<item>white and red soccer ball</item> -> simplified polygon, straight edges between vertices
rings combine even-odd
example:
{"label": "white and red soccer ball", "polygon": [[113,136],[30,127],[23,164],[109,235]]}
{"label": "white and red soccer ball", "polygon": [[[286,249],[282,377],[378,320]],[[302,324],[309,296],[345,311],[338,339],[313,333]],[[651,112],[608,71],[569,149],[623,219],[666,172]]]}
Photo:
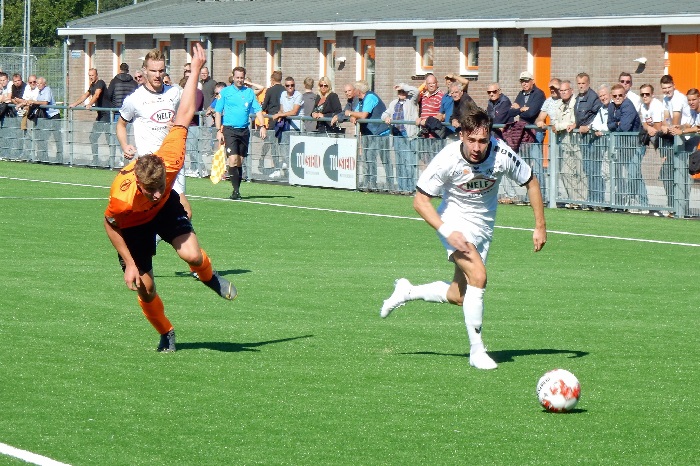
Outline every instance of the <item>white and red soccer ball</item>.
{"label": "white and red soccer ball", "polygon": [[553,412],[564,412],[569,411],[575,407],[580,397],[581,389],[578,379],[569,371],[562,369],[554,369],[544,374],[539,380],[537,384],[536,391],[540,404],[548,411]]}

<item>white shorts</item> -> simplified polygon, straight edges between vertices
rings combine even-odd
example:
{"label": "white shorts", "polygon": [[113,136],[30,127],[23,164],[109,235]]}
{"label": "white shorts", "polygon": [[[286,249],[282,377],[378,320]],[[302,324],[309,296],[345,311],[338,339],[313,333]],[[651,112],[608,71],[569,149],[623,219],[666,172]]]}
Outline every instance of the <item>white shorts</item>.
{"label": "white shorts", "polygon": [[[473,244],[482,258],[482,263],[486,264],[488,252],[490,247],[491,236],[488,232],[484,231],[483,227],[464,222],[457,225],[457,231],[461,232],[469,243]],[[448,259],[449,261],[454,262],[452,256],[456,251],[439,232],[437,235],[446,250]]]}
{"label": "white shorts", "polygon": [[185,183],[184,166],[178,173],[174,182],[173,187],[173,191],[177,192],[179,194],[184,194],[185,192]]}

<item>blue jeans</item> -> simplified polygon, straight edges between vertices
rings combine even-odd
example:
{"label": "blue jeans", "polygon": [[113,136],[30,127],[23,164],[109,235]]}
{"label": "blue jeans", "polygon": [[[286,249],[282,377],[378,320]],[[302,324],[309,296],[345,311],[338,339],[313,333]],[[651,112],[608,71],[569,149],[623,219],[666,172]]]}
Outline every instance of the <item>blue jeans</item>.
{"label": "blue jeans", "polygon": [[365,178],[365,188],[370,189],[377,189],[377,155],[381,160],[385,169],[387,181],[387,186],[390,190],[393,187],[394,181],[393,169],[389,152],[389,136],[384,136],[362,135],[362,142],[364,156]]}
{"label": "blue jeans", "polygon": [[406,137],[398,136],[393,136],[393,143],[396,160],[397,180],[398,190],[402,192],[411,192],[415,191],[417,162],[417,155],[415,151],[415,140]]}

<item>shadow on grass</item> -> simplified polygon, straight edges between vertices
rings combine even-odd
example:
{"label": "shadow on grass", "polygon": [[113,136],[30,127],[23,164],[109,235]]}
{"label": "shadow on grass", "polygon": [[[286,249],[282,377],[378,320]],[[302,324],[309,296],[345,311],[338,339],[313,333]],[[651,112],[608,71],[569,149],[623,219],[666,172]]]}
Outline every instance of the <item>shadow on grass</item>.
{"label": "shadow on grass", "polygon": [[[218,270],[218,272],[221,276],[225,277],[229,275],[236,275],[248,273],[252,271],[248,269],[226,269],[224,270]],[[180,277],[186,277],[193,278],[191,271],[176,271],[173,275]]]}
{"label": "shadow on grass", "polygon": [[[498,363],[513,362],[513,358],[519,356],[540,355],[563,354],[570,354],[569,359],[584,357],[588,355],[588,352],[571,350],[549,349],[527,349],[525,350],[512,350],[490,351],[487,353]],[[469,353],[458,354],[452,353],[442,353],[427,351],[421,351],[422,352],[399,353],[402,354],[426,355],[449,356],[462,357],[469,358]]]}
{"label": "shadow on grass", "polygon": [[568,411],[560,412],[551,412],[544,409],[542,411],[543,414],[554,415],[578,414],[589,412],[587,410],[578,408],[575,408]]}
{"label": "shadow on grass", "polygon": [[241,343],[231,342],[198,342],[186,343],[177,342],[177,351],[186,350],[203,349],[207,349],[224,352],[259,352],[258,347],[273,344],[288,342],[300,339],[309,338],[313,337],[315,335],[306,335],[302,336],[294,337],[267,341]]}

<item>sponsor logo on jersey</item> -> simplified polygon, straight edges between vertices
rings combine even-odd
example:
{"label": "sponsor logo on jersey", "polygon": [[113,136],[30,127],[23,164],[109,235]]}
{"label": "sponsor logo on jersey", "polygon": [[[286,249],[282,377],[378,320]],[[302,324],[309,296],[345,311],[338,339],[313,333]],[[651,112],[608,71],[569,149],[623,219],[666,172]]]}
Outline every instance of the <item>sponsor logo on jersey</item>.
{"label": "sponsor logo on jersey", "polygon": [[130,179],[126,179],[122,181],[120,185],[120,191],[125,192],[123,191],[127,191],[132,183],[132,180]]}
{"label": "sponsor logo on jersey", "polygon": [[166,124],[172,120],[175,114],[173,109],[164,108],[156,111],[151,115],[150,120],[157,123],[162,124]]}
{"label": "sponsor logo on jersey", "polygon": [[485,178],[480,175],[476,175],[478,176],[471,180],[458,186],[462,190],[469,193],[480,193],[485,192],[491,189],[496,183],[496,179],[492,178]]}

